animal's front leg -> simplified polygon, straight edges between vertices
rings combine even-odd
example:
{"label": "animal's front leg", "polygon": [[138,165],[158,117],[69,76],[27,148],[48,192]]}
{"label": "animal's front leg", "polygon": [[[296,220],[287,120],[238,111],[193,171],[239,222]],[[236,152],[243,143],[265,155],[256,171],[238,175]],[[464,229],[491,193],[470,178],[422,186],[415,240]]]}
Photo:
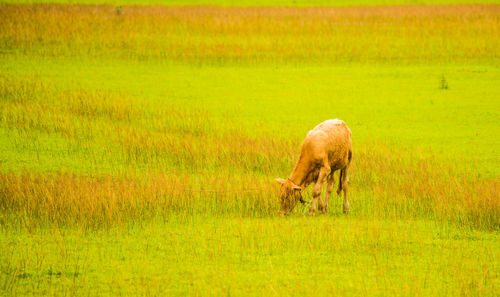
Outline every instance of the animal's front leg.
{"label": "animal's front leg", "polygon": [[311,216],[315,214],[317,206],[318,198],[320,197],[321,193],[322,185],[326,176],[330,173],[330,167],[323,166],[320,170],[320,172],[317,180],[313,188],[312,197],[312,204],[309,212],[309,216]]}

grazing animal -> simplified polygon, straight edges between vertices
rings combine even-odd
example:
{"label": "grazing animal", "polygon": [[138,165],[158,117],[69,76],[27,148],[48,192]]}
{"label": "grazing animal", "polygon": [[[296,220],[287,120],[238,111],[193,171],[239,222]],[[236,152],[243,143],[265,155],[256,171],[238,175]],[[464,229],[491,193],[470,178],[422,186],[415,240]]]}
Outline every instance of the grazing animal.
{"label": "grazing animal", "polygon": [[279,191],[280,205],[280,215],[286,215],[292,211],[298,201],[304,203],[300,192],[310,184],[314,182],[314,187],[312,193],[312,204],[309,211],[309,215],[314,215],[316,211],[317,203],[320,196],[323,183],[327,182],[325,198],[324,202],[319,201],[319,208],[323,213],[327,212],[329,198],[334,187],[334,172],[340,169],[339,182],[337,192],[339,196],[342,190],[344,194],[343,207],[343,213],[349,213],[349,203],[347,198],[348,182],[348,169],[352,159],[351,140],[351,131],[343,121],[338,119],[328,120],[318,125],[308,133],[302,145],[299,159],[294,169],[287,180],[278,178],[275,180],[282,184]]}

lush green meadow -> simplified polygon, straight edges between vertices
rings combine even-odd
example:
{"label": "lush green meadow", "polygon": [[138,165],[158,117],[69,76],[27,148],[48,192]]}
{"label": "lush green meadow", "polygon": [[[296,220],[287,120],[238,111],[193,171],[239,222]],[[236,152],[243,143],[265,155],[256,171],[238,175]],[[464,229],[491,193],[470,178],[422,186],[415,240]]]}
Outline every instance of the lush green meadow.
{"label": "lush green meadow", "polygon": [[[370,296],[494,296],[500,287],[500,201],[499,197],[500,161],[500,5],[308,7],[210,7],[43,5],[22,5],[0,4],[0,295],[143,296],[185,295]],[[341,214],[341,199],[331,199],[330,214],[309,218],[300,204],[290,217],[278,217],[277,177],[287,177],[296,162],[302,140],[310,128],[329,118],[342,118],[352,130],[354,158],[350,178],[350,215]],[[411,2],[358,1],[358,5],[407,4]],[[145,3],[179,5],[167,1]],[[261,5],[247,0],[242,6]],[[229,6],[233,3],[221,1],[213,4]],[[277,0],[271,5],[288,5]]]}

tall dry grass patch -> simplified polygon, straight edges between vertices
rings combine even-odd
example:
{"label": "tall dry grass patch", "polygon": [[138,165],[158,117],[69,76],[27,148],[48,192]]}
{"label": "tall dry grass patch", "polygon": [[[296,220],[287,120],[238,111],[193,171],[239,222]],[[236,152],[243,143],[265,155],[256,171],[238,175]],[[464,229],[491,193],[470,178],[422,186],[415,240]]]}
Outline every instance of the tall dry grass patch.
{"label": "tall dry grass patch", "polygon": [[10,129],[23,132],[34,131],[59,134],[69,138],[92,138],[94,133],[98,132],[102,122],[108,122],[116,125],[123,122],[127,123],[143,114],[143,104],[138,104],[129,96],[98,90],[86,90],[82,88],[67,88],[63,89],[53,86],[38,77],[28,77],[21,79],[14,79],[0,76],[0,126]]}
{"label": "tall dry grass patch", "polygon": [[[411,152],[397,151],[380,144],[371,149],[358,152],[358,156],[353,163],[353,188],[359,187],[361,191],[365,191],[371,196],[367,202],[372,203],[373,211],[383,214],[394,214],[398,216],[423,217],[429,217],[439,220],[443,218],[457,223],[464,226],[472,226],[495,230],[500,227],[500,220],[499,179],[476,179],[471,172],[465,172],[449,163],[444,163],[431,154],[415,151]],[[360,205],[365,201],[359,200]]]}
{"label": "tall dry grass patch", "polygon": [[323,62],[350,61],[434,61],[487,60],[498,57],[500,40],[491,36],[500,36],[500,5],[408,6],[335,8],[229,8],[207,7],[124,7],[119,14],[113,6],[45,5],[1,5],[0,10],[0,47],[8,53],[63,56],[112,57],[138,59],[161,59],[177,61],[204,62],[312,61]]}
{"label": "tall dry grass patch", "polygon": [[164,175],[160,174],[137,177],[124,177],[118,178],[107,175],[97,177],[60,173],[45,173],[26,172],[21,174],[0,173],[0,197],[1,223],[5,225],[15,224],[19,226],[52,225],[79,225],[86,228],[96,228],[128,223],[132,221],[141,221],[152,217],[167,218],[172,213],[183,215],[197,214],[218,216],[226,214],[245,216],[260,216],[272,214],[277,206],[277,201],[271,200],[271,188],[263,185],[261,180],[248,176],[234,179],[227,176],[219,175],[196,178],[192,175],[180,172]]}
{"label": "tall dry grass patch", "polygon": [[[296,140],[276,140],[270,133],[263,132],[256,136],[249,137],[237,123],[233,123],[228,118],[222,126],[208,112],[195,108],[189,108],[173,105],[167,102],[151,105],[143,98],[137,98],[118,93],[100,90],[87,90],[74,85],[69,87],[54,86],[34,77],[18,79],[0,77],[0,127],[23,134],[38,134],[57,135],[71,141],[93,141],[114,152],[114,157],[123,161],[125,167],[137,168],[141,171],[162,171],[174,168],[199,172],[212,171],[216,168],[227,170],[250,171],[258,173],[269,172],[273,168],[287,165],[281,156],[293,157],[299,144]],[[86,152],[86,158],[100,159],[99,152]]]}
{"label": "tall dry grass patch", "polygon": [[[4,225],[35,225],[42,224],[71,225],[75,224],[92,228],[115,225],[153,217],[167,217],[171,214],[184,215],[196,214],[218,216],[264,216],[275,215],[278,208],[277,186],[273,179],[276,175],[275,170],[269,169],[263,173],[222,170],[210,173],[196,173],[189,171],[172,171],[168,173],[150,173],[139,176],[131,174],[115,177],[108,175],[79,175],[63,173],[39,173],[27,171],[23,173],[0,173],[0,211],[3,215],[0,222]],[[407,152],[395,152],[382,146],[368,151],[357,151],[351,172],[351,202],[355,215],[383,218],[429,218],[448,221],[464,226],[496,231],[500,226],[500,202],[498,198],[499,180],[476,180],[460,174],[453,168],[434,159]],[[332,198],[331,212],[340,214],[340,199]],[[304,209],[300,204],[295,210],[299,215]],[[310,194],[307,190],[305,198],[310,199]]]}

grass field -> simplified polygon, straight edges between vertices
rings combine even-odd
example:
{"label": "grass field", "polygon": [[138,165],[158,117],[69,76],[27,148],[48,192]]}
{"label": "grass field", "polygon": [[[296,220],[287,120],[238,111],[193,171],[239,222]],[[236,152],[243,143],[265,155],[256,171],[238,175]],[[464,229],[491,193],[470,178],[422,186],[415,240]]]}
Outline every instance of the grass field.
{"label": "grass field", "polygon": [[144,6],[153,5],[176,6],[211,6],[234,7],[267,7],[271,6],[282,7],[308,7],[315,6],[324,7],[359,6],[410,5],[471,4],[498,4],[499,0],[349,0],[276,0],[185,0],[2,0],[3,3],[24,4],[51,4],[55,3],[66,4],[118,5],[117,6],[123,5]]}
{"label": "grass field", "polygon": [[[500,40],[500,5],[379,6],[387,4],[413,4],[409,2],[359,1],[356,7],[226,7],[39,5],[0,4],[0,296],[110,296],[219,295],[334,296],[494,296],[500,287],[499,189],[500,167]],[[342,215],[340,199],[333,199],[327,215],[306,218],[304,206],[298,206],[290,217],[278,217],[277,177],[287,177],[296,162],[301,142],[311,127],[328,118],[342,118],[352,130],[354,157],[350,180],[351,214]],[[77,3],[129,4],[134,2],[81,2]],[[263,3],[246,1],[240,6],[258,6]],[[142,3],[180,5],[176,1]],[[219,1],[211,4],[233,6],[230,2]],[[269,5],[288,5],[277,0]]]}

